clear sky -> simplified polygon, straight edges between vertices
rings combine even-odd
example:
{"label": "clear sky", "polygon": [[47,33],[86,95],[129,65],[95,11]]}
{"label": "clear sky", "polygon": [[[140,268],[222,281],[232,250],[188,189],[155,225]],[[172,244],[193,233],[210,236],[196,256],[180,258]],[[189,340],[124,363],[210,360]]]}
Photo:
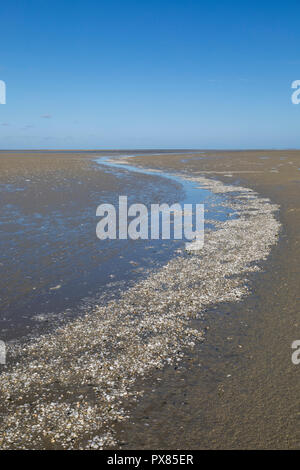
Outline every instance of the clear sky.
{"label": "clear sky", "polygon": [[291,103],[291,82],[300,78],[300,5],[298,1],[260,1],[142,0],[138,1],[64,0],[9,0],[0,4],[1,28],[0,79],[7,83],[7,104],[0,106],[0,148],[271,148],[300,147],[300,106]]}

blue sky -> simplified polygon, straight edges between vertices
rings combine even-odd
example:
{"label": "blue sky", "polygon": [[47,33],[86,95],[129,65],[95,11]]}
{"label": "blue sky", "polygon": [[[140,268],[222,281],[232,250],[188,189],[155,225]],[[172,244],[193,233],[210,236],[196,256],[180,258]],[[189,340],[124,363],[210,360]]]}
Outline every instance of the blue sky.
{"label": "blue sky", "polygon": [[158,0],[145,1],[11,0],[0,5],[1,29],[0,79],[7,83],[7,105],[0,105],[0,148],[265,148],[289,148],[300,147],[300,107],[291,103],[291,82],[300,78],[300,37],[299,18],[300,8],[298,2],[234,1],[180,1]]}

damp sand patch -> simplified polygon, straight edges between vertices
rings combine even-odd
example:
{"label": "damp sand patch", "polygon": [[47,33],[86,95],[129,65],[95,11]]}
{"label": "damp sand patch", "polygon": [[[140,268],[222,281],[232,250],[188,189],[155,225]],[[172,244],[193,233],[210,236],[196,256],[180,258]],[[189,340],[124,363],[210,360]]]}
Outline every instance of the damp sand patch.
{"label": "damp sand patch", "polygon": [[201,188],[207,188],[217,194],[233,194],[227,205],[237,214],[236,218],[217,222],[217,230],[206,232],[203,250],[189,254],[183,251],[158,270],[123,293],[118,301],[112,300],[83,317],[69,323],[50,334],[41,336],[28,344],[9,347],[9,357],[16,362],[14,366],[3,371],[0,384],[1,414],[0,448],[5,449],[55,449],[105,448],[118,447],[113,430],[114,424],[130,418],[123,402],[134,402],[143,394],[143,390],[137,390],[135,383],[137,379],[149,375],[153,369],[180,362],[186,350],[192,350],[203,338],[203,332],[191,327],[192,319],[203,318],[206,306],[222,302],[238,302],[249,293],[247,285],[247,274],[260,270],[260,262],[266,258],[277,240],[280,227],[275,215],[279,207],[248,188],[226,185],[216,180],[200,177],[189,178],[184,175],[186,179],[197,182]]}

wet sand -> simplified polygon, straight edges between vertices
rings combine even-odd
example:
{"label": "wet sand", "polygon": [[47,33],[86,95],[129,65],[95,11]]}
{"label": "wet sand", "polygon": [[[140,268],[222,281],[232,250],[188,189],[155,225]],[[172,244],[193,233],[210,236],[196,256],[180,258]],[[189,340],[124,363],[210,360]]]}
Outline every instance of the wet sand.
{"label": "wet sand", "polygon": [[[75,317],[80,311],[78,305],[86,297],[86,302],[105,291],[113,292],[112,283],[121,285],[137,278],[151,265],[151,256],[153,251],[157,254],[164,249],[160,244],[145,253],[142,243],[110,241],[102,243],[96,238],[96,207],[102,203],[115,203],[119,194],[125,194],[137,201],[176,199],[182,192],[180,185],[173,182],[164,185],[159,194],[156,189],[161,179],[153,176],[141,175],[137,178],[126,172],[117,172],[99,166],[96,162],[96,154],[74,153],[36,152],[14,153],[0,152],[0,195],[1,199],[0,220],[1,244],[0,274],[1,280],[0,289],[1,309],[0,324],[2,340],[14,339],[52,324],[54,319]],[[165,255],[160,254],[162,263]],[[166,252],[166,260],[170,254]]]}
{"label": "wet sand", "polygon": [[205,340],[185,362],[182,370],[166,369],[163,374],[157,374],[158,385],[152,393],[153,385],[149,383],[145,396],[133,412],[133,421],[118,431],[124,448],[231,449],[298,449],[300,445],[299,366],[293,365],[291,359],[291,343],[300,337],[300,323],[299,319],[300,301],[299,293],[300,263],[299,235],[300,231],[300,151],[259,151],[229,152],[211,151],[189,157],[160,155],[154,158],[148,157],[135,158],[135,163],[148,167],[179,171],[183,169],[189,174],[208,176],[231,184],[235,183],[251,188],[280,206],[279,219],[282,224],[282,230],[278,245],[274,246],[269,257],[263,264],[263,271],[250,277],[251,295],[239,303],[221,304],[208,311]]}
{"label": "wet sand", "polygon": [[[188,449],[209,448],[296,448],[299,443],[299,403],[297,389],[299,382],[298,368],[291,363],[291,344],[298,336],[299,272],[298,264],[299,210],[300,157],[298,152],[216,152],[175,155],[151,155],[133,158],[135,164],[178,172],[189,177],[214,177],[226,184],[249,188],[280,206],[279,217],[282,227],[279,243],[272,248],[271,255],[261,263],[262,272],[247,273],[247,281],[241,285],[239,280],[222,287],[233,295],[235,288],[247,289],[247,296],[238,302],[226,302],[226,295],[221,303],[208,302],[204,316],[190,318],[192,330],[187,329],[184,318],[180,319],[182,309],[175,303],[168,315],[168,334],[172,337],[173,345],[163,344],[157,357],[151,355],[152,367],[144,369],[143,379],[135,379],[134,395],[139,401],[124,401],[125,412],[117,413],[113,436],[108,433],[105,439],[92,441],[92,447],[110,446],[118,448],[184,448]],[[49,176],[53,165],[55,174],[63,174],[64,168],[72,160],[72,170],[77,174],[91,165],[92,154],[74,154],[57,158],[57,163],[45,154],[39,158],[47,163],[36,164],[36,158],[30,157],[32,165],[28,178],[40,171],[40,166],[46,165]],[[84,386],[80,390],[88,404],[80,418],[92,436],[89,421],[96,422],[98,409],[89,408],[95,404],[95,385],[91,397],[88,391],[90,378],[82,375]],[[17,181],[27,170],[23,164],[23,157],[15,156],[15,167],[5,161],[3,182],[9,183],[8,176]],[[47,408],[45,416],[58,420],[60,413],[69,415],[71,399]],[[57,398],[58,391],[63,395],[68,391],[56,383],[49,364],[48,372],[51,372],[50,395]],[[250,243],[258,233],[264,239],[263,217],[256,232],[239,232]],[[171,359],[169,365],[164,365],[178,347],[185,350],[178,364]],[[46,436],[36,447],[60,447],[59,443],[53,442]],[[19,420],[32,414],[21,399]],[[92,339],[91,327],[95,327],[93,321],[85,327],[89,334],[86,340]],[[13,376],[8,375],[3,382],[9,391]],[[178,261],[183,269],[190,269],[191,264],[183,259]],[[87,179],[88,190],[83,193],[90,194],[94,175]],[[124,303],[143,290],[138,288],[125,298]],[[21,441],[10,445],[30,447],[30,441]],[[193,335],[202,337],[205,333],[205,341],[198,342],[191,339]],[[158,292],[156,311],[161,301],[163,290]],[[195,312],[191,311],[191,317],[196,313],[200,297],[195,299]],[[182,286],[182,293],[187,296],[189,286]],[[178,264],[167,268],[178,273]],[[14,424],[15,417],[7,421],[8,428]],[[196,260],[192,278],[199,270]],[[61,358],[54,355],[51,367]],[[144,364],[144,356],[141,350],[140,364]],[[97,369],[96,377],[106,377]],[[178,332],[174,332],[174,324],[179,324]],[[156,285],[162,284],[159,273]],[[125,386],[123,392],[133,396]],[[64,333],[75,339],[69,330]],[[124,419],[128,410],[131,419]],[[73,350],[66,348],[67,357]],[[194,344],[192,348],[187,347],[191,340]],[[43,351],[50,351],[45,343]],[[78,403],[77,391],[73,398]],[[35,344],[32,350],[39,354]],[[50,390],[43,388],[41,394]],[[9,440],[4,445],[9,448]],[[78,420],[78,415],[71,419]],[[74,376],[70,383],[74,384]]]}

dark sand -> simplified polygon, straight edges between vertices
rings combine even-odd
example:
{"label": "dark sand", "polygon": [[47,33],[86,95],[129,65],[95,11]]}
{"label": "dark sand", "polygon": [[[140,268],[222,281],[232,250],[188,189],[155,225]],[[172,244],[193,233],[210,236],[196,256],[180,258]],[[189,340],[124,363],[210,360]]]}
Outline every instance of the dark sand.
{"label": "dark sand", "polygon": [[148,167],[183,171],[183,166],[189,174],[210,176],[229,183],[237,183],[255,190],[280,205],[279,217],[283,227],[280,240],[265,263],[263,272],[253,275],[251,281],[251,295],[240,303],[219,305],[206,316],[209,323],[206,340],[186,362],[183,370],[166,370],[158,375],[164,379],[158,382],[155,392],[151,394],[153,386],[149,382],[148,391],[134,412],[133,420],[120,430],[124,443],[123,448],[216,449],[295,449],[300,447],[300,409],[299,402],[300,366],[293,365],[291,359],[291,343],[300,337],[300,297],[299,293],[300,271],[300,151],[277,151],[212,151],[192,156],[165,155],[135,158],[134,163]]}
{"label": "dark sand", "polygon": [[[196,154],[144,156],[134,158],[134,163],[153,168],[163,168],[216,178],[230,184],[236,183],[253,189],[281,206],[279,215],[283,228],[280,241],[273,249],[270,256],[264,264],[264,271],[250,276],[251,295],[241,302],[215,306],[206,316],[206,340],[195,348],[179,368],[167,367],[153,374],[141,386],[146,392],[131,413],[131,419],[117,426],[117,437],[123,449],[143,448],[188,449],[215,448],[299,448],[299,367],[291,363],[291,342],[300,338],[299,319],[299,234],[300,212],[299,200],[300,188],[300,152],[292,151],[221,152],[216,151]],[[97,192],[99,180],[91,160],[95,154],[91,152],[55,154],[46,153],[31,156],[2,153],[0,157],[0,184],[23,184],[24,178],[36,180],[35,192],[22,200],[24,210],[40,212],[65,201],[76,200],[76,207],[94,204],[93,191]],[[112,175],[105,175],[101,183],[110,190],[118,191],[118,183]]]}

